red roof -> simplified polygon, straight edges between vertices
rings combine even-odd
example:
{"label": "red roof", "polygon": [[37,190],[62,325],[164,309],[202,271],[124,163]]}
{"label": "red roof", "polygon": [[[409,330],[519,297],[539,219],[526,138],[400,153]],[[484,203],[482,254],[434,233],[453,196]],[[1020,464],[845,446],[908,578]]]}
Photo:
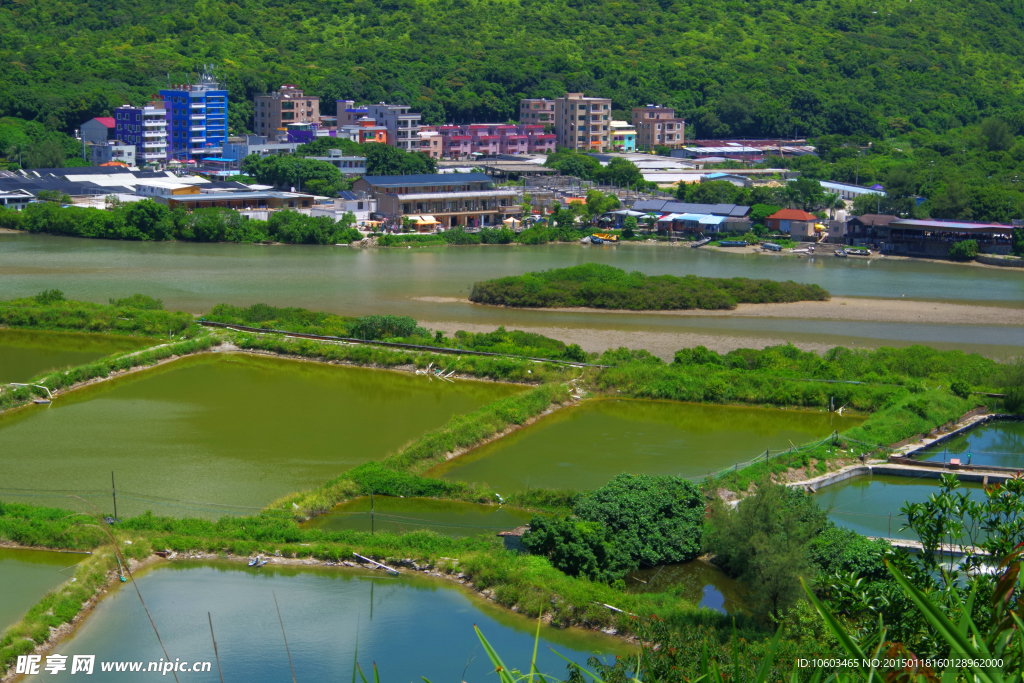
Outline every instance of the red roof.
{"label": "red roof", "polygon": [[784,220],[813,221],[817,220],[817,217],[804,211],[795,209],[783,209],[769,216],[768,219]]}
{"label": "red roof", "polygon": [[114,117],[95,117],[95,120],[99,122],[109,128],[116,128],[116,123]]}

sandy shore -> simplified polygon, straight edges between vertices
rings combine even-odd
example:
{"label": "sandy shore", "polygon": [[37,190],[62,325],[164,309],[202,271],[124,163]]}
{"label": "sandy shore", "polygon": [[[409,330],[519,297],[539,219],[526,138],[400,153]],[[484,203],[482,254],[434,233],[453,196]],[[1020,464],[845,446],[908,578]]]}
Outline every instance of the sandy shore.
{"label": "sandy shore", "polygon": [[[628,311],[588,308],[512,309],[559,312],[604,313],[690,317],[796,318],[801,319],[869,322],[986,325],[1024,325],[1024,309],[896,299],[877,299],[834,297],[829,301],[822,302],[812,301],[772,304],[740,304],[733,310]],[[421,301],[474,304],[467,299],[438,297],[422,297],[415,299]]]}

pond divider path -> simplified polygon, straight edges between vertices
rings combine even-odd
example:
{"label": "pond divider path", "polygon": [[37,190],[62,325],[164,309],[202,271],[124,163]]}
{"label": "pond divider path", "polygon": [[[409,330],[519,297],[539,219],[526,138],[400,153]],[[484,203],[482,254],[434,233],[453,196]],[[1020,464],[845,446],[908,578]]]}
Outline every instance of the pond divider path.
{"label": "pond divider path", "polygon": [[576,367],[586,367],[607,368],[611,366],[545,358],[537,358],[498,353],[409,344],[310,334],[263,328],[257,328],[200,320],[199,324],[203,326],[221,328],[231,331],[246,332],[260,334],[274,334],[294,338],[353,344],[370,345],[447,354],[499,357],[508,357],[537,362],[545,362],[566,365]]}

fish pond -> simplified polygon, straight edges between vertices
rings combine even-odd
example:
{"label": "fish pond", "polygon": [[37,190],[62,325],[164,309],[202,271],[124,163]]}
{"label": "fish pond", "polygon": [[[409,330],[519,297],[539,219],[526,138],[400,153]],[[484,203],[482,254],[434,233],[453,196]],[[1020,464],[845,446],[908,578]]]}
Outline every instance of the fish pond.
{"label": "fish pond", "polygon": [[0,632],[20,620],[30,608],[40,601],[46,594],[71,578],[73,574],[73,567],[88,555],[76,553],[67,553],[11,548],[0,548]]}
{"label": "fish pond", "polygon": [[533,488],[595,489],[603,485],[621,472],[697,477],[761,456],[767,448],[773,453],[853,427],[863,420],[855,417],[842,417],[832,413],[691,404],[665,401],[597,399],[554,412],[531,425],[432,469],[430,474],[454,480],[487,483],[502,493]]}
{"label": "fish pond", "polygon": [[727,614],[734,614],[742,610],[743,602],[737,581],[729,577],[720,569],[704,559],[700,558],[689,562],[641,569],[629,573],[625,579],[627,591],[634,593],[661,592],[674,592],[693,604]]}
{"label": "fish pond", "polygon": [[[518,508],[436,499],[375,496],[373,501],[372,530],[399,533],[428,530],[445,535],[458,537],[483,534],[494,535],[501,530],[509,530],[528,523],[533,513]],[[369,497],[360,497],[337,506],[328,512],[302,524],[306,528],[317,528],[326,531],[352,530],[371,531],[371,502]]]}
{"label": "fish pond", "polygon": [[[900,530],[906,521],[899,511],[905,503],[919,503],[927,501],[930,495],[939,491],[939,480],[934,478],[920,478],[885,475],[856,477],[821,488],[814,494],[816,502],[829,513],[829,517],[839,526],[851,529],[864,536],[919,540],[912,530]],[[970,492],[972,499],[982,500],[984,496],[981,484],[963,483],[963,490]]]}
{"label": "fish pond", "polygon": [[985,466],[1020,468],[1024,467],[1024,421],[1000,420],[988,422],[973,428],[915,454],[915,459],[937,462],[947,462],[953,458],[959,459],[961,463]]}
{"label": "fish pond", "polygon": [[[274,600],[278,605],[297,681],[348,680],[356,658],[370,681],[375,663],[382,681],[419,681],[422,676],[434,681],[484,680],[494,671],[472,627],[476,624],[508,665],[528,671],[537,622],[494,606],[439,578],[404,575],[398,577],[356,569],[265,566],[254,570],[236,563],[166,563],[139,576],[138,584],[171,659],[212,662],[211,672],[186,674],[189,681],[210,682],[219,681],[207,613],[212,623],[225,680],[258,683],[293,679]],[[95,654],[97,674],[102,660],[159,661],[164,655],[132,587],[118,586],[105,597],[72,638],[55,649],[62,655]],[[610,661],[615,654],[629,654],[630,646],[600,633],[543,627],[537,652],[539,671],[565,678],[567,664],[547,646],[582,664],[592,653]],[[68,671],[28,680],[74,680]]]}
{"label": "fish pond", "polygon": [[65,497],[72,493],[86,497],[106,514],[112,513],[111,472],[116,472],[118,515],[131,516],[150,510],[159,515],[216,517],[228,513],[251,514],[280,496],[317,486],[356,465],[381,458],[459,413],[466,413],[496,399],[523,390],[520,386],[478,381],[430,382],[423,376],[240,354],[202,354],[78,390],[57,398],[51,406],[31,406],[0,417],[0,499],[77,508],[85,505]]}
{"label": "fish pond", "polygon": [[146,338],[108,335],[9,329],[0,329],[0,383],[23,382],[39,374],[53,370],[87,363],[115,353],[131,351],[159,344],[157,340]]}

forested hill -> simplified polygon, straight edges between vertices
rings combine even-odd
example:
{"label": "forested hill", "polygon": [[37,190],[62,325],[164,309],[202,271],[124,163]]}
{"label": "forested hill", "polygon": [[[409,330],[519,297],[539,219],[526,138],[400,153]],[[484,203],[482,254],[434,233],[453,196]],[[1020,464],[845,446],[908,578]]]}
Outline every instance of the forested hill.
{"label": "forested hill", "polygon": [[921,126],[939,132],[997,113],[1010,120],[1024,104],[1024,4],[1007,0],[897,0],[893,1],[817,0],[359,0],[0,0],[0,115],[40,120],[65,131],[128,100],[139,104],[170,79],[178,84],[202,62],[218,64],[230,87],[234,130],[250,125],[251,95],[291,82],[333,102],[335,98],[408,102],[423,111],[428,122],[515,119],[519,96],[558,96],[567,90],[612,97],[616,110],[650,102],[674,105],[694,124],[699,137],[836,133],[882,135]]}

